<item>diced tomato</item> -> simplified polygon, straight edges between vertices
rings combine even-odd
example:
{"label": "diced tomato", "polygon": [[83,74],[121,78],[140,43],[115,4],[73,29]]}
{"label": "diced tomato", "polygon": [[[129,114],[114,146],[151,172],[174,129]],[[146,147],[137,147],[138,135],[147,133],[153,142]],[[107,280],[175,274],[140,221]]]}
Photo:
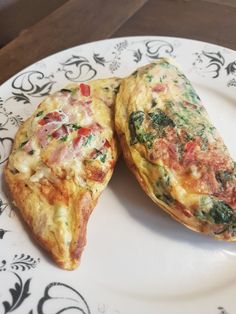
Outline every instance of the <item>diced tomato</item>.
{"label": "diced tomato", "polygon": [[37,122],[39,123],[37,124],[44,125],[47,123],[46,120],[43,119],[45,118],[41,119]]}
{"label": "diced tomato", "polygon": [[65,125],[62,125],[61,127],[52,133],[52,137],[56,138],[57,139],[69,133],[68,132],[68,131]]}
{"label": "diced tomato", "polygon": [[90,96],[90,86],[86,84],[82,83],[80,85],[80,90],[82,95],[88,97],[86,96]]}
{"label": "diced tomato", "polygon": [[77,132],[78,136],[87,136],[91,133],[91,129],[90,128],[82,127],[78,129]]}

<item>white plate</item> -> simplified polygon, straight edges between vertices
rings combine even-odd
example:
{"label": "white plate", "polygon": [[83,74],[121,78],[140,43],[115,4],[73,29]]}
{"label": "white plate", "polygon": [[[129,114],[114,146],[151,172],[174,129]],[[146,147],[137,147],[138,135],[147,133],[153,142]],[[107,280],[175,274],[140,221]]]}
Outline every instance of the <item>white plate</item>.
{"label": "white plate", "polygon": [[[209,314],[236,313],[235,293],[236,289],[236,244],[219,242],[202,235],[192,232],[173,220],[155,206],[143,192],[121,160],[117,166],[113,177],[92,215],[88,227],[88,240],[79,269],[71,272],[60,270],[34,242],[17,214],[12,209],[3,178],[1,180],[0,193],[0,313],[45,314],[67,313],[100,314]],[[0,147],[1,173],[17,128],[32,112],[45,95],[60,89],[70,81],[77,82],[104,77],[127,75],[140,66],[150,62],[161,56],[171,55],[175,58],[198,91],[214,123],[220,131],[234,158],[236,159],[235,135],[236,131],[236,52],[225,48],[206,43],[178,38],[162,37],[133,37],[107,40],[79,46],[60,52],[34,64],[16,75],[0,87]]]}

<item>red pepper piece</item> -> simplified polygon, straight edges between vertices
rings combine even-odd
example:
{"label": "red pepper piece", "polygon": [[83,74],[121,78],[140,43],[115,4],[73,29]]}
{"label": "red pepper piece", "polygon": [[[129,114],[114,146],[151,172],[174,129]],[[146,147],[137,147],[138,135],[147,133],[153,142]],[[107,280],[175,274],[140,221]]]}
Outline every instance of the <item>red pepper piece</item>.
{"label": "red pepper piece", "polygon": [[82,83],[80,85],[80,90],[82,95],[88,97],[86,96],[90,96],[90,86],[86,84]]}
{"label": "red pepper piece", "polygon": [[78,129],[77,132],[78,136],[87,136],[91,133],[91,129],[90,128],[82,127]]}

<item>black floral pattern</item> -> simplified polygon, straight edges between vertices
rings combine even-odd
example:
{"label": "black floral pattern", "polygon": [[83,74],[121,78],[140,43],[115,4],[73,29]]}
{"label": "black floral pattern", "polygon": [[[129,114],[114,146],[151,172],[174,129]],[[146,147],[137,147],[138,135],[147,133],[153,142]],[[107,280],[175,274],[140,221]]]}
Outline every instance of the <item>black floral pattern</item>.
{"label": "black floral pattern", "polygon": [[151,40],[146,42],[147,56],[152,59],[157,59],[164,56],[164,55],[168,55],[173,57],[174,48],[172,44],[166,41],[162,40]]}
{"label": "black floral pattern", "polygon": [[137,63],[141,61],[143,55],[140,49],[136,49],[138,50],[134,51],[133,55],[134,59],[133,58],[134,62],[136,62]]}
{"label": "black floral pattern", "polygon": [[223,307],[219,306],[217,309],[219,310],[218,314],[229,314]]}
{"label": "black floral pattern", "polygon": [[236,61],[232,61],[234,62],[231,62],[227,65],[225,69],[226,69],[227,75],[232,75],[230,74],[235,75],[236,75]]}
{"label": "black floral pattern", "polygon": [[[23,123],[23,118],[19,115],[12,112],[7,111],[3,104],[2,100],[0,103],[0,130],[1,134],[0,139],[0,164],[4,163],[7,160],[9,153],[11,147],[13,142],[13,139],[6,134],[9,129],[9,123],[13,126],[18,127]],[[4,132],[6,135],[4,136],[3,137]],[[0,207],[1,208],[1,202]],[[1,209],[0,212],[1,214]]]}
{"label": "black floral pattern", "polygon": [[202,51],[199,53],[195,53],[196,57],[195,61],[193,62],[193,66],[194,66],[199,69],[205,73],[208,73],[212,78],[216,78],[219,77],[220,72],[225,63],[225,60],[223,56],[219,51],[215,52]]}
{"label": "black floral pattern", "polygon": [[59,71],[64,71],[65,75],[65,76],[69,81],[76,82],[80,82],[87,81],[92,79],[96,76],[97,72],[92,66],[87,58],[86,58],[82,56],[72,55],[71,57],[61,64],[63,68],[59,68]]}
{"label": "black floral pattern", "polygon": [[93,56],[94,61],[98,64],[103,65],[101,66],[105,67],[105,62],[106,64],[105,58],[101,56],[97,53],[94,53]]}
{"label": "black floral pattern", "polygon": [[0,228],[0,240],[2,240],[7,232],[9,232],[9,230],[7,230]]}
{"label": "black floral pattern", "polygon": [[36,267],[40,261],[40,258],[36,259],[27,254],[15,254],[11,261],[2,260],[1,264],[0,265],[0,271],[4,270],[13,271],[11,270],[18,271],[22,271],[31,270],[35,268],[37,268]]}
{"label": "black floral pattern", "polygon": [[0,217],[1,215],[5,210],[8,206],[7,202],[6,204],[0,197]]}
{"label": "black floral pattern", "polygon": [[34,258],[29,255],[23,254],[19,255],[15,255],[12,262],[11,261],[10,268],[13,270],[19,270],[23,271],[32,269],[36,267],[40,260],[38,259],[40,258],[36,259]]}
{"label": "black floral pattern", "polygon": [[[85,299],[77,290],[66,284],[59,282],[53,282],[46,286],[43,297],[39,301],[37,307],[37,314],[44,314],[49,313],[48,309],[53,309],[53,312],[50,312],[50,314],[68,313],[72,313],[71,310],[73,310],[73,313],[91,314],[89,307]],[[32,309],[30,313],[34,313]]]}
{"label": "black floral pattern", "polygon": [[4,301],[2,302],[4,309],[4,314],[6,314],[14,311],[20,307],[20,306],[30,295],[29,289],[30,287],[31,278],[26,280],[25,283],[18,274],[14,272],[13,274],[16,276],[16,281],[13,288],[10,288],[9,291],[11,295],[12,300],[10,301]]}
{"label": "black floral pattern", "polygon": [[53,74],[49,76],[45,76],[45,74],[40,71],[26,71],[16,76],[12,82],[12,86],[13,90],[12,92],[13,96],[9,98],[12,98],[18,102],[22,101],[25,104],[30,103],[30,97],[42,97],[48,95],[51,91],[52,88],[55,83],[56,82],[51,79],[55,78]]}

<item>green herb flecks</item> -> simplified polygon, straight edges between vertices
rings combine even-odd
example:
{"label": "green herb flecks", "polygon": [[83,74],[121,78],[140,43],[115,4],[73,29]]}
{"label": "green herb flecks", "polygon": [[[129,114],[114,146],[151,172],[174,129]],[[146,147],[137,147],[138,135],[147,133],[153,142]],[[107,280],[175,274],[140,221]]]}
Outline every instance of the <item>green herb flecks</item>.
{"label": "green herb flecks", "polygon": [[200,98],[193,88],[192,89],[192,85],[188,90],[185,95],[190,102],[194,104],[198,104],[200,102]]}
{"label": "green herb flecks", "polygon": [[70,123],[65,125],[67,126],[65,127],[68,127],[74,131],[75,130],[79,130],[77,129],[81,128],[81,126],[75,123]]}
{"label": "green herb flecks", "polygon": [[44,111],[39,111],[36,115],[36,117],[41,117],[43,115]]}
{"label": "green herb flecks", "polygon": [[226,171],[218,171],[215,176],[217,181],[223,186],[225,186],[227,183],[228,182],[234,179],[234,176],[232,172]]}
{"label": "green herb flecks", "polygon": [[66,142],[68,138],[68,134],[65,135],[60,138],[60,141],[65,142]]}
{"label": "green herb flecks", "polygon": [[157,181],[156,182],[156,192],[155,194],[157,198],[168,204],[170,204],[174,202],[174,200],[170,193],[171,185],[171,179],[169,174],[163,166],[158,165],[159,173],[159,177]]}
{"label": "green herb flecks", "polygon": [[19,148],[23,148],[28,142],[28,140],[27,140],[23,142],[19,145]]}
{"label": "green herb flecks", "polygon": [[150,82],[151,82],[153,78],[153,75],[148,74],[147,76],[146,74],[146,77],[149,83]]}
{"label": "green herb flecks", "polygon": [[93,134],[90,134],[86,139],[82,146],[86,146],[90,144],[93,138]]}
{"label": "green herb flecks", "polygon": [[102,156],[101,154],[100,161],[103,163],[105,163],[107,156],[108,155],[104,154]]}

